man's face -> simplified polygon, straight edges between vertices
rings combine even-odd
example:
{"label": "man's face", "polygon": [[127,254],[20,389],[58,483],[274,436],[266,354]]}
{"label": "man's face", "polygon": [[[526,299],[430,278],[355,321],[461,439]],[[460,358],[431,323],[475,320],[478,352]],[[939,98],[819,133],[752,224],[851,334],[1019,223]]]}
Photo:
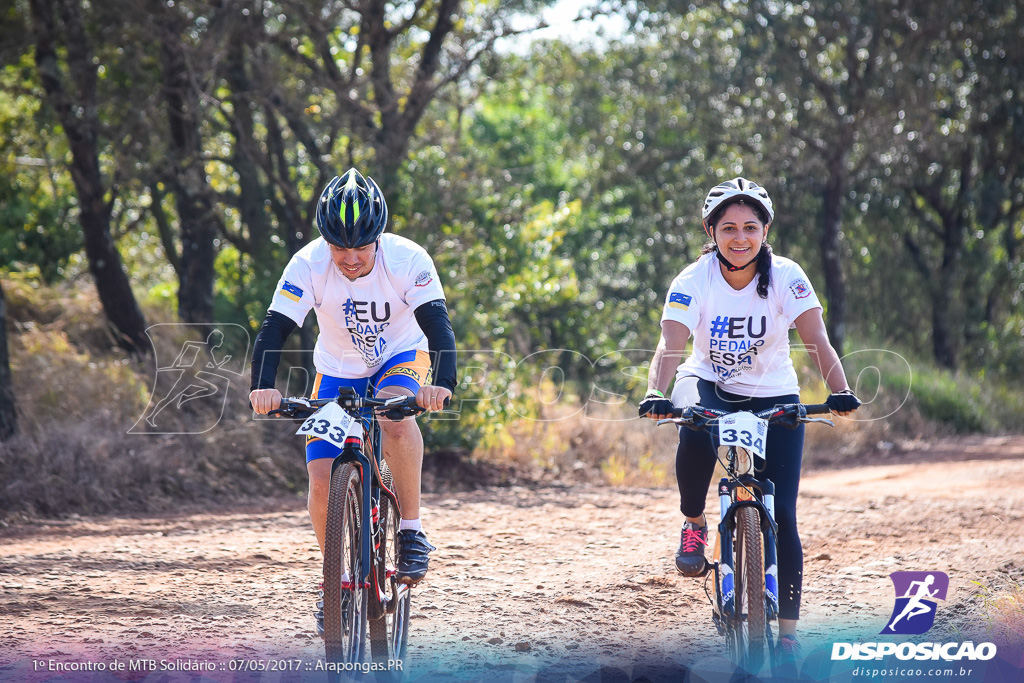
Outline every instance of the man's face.
{"label": "man's face", "polygon": [[376,242],[357,248],[343,248],[330,245],[332,260],[341,273],[348,279],[353,281],[370,273],[374,265],[377,244]]}

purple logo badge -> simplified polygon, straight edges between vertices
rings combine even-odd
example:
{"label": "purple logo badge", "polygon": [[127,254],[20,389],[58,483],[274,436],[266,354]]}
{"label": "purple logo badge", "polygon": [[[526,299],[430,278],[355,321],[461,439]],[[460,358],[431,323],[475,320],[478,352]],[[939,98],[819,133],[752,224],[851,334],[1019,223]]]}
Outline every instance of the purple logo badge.
{"label": "purple logo badge", "polygon": [[949,583],[949,577],[943,572],[900,571],[890,574],[896,596],[893,610],[886,627],[879,633],[911,635],[923,634],[933,626],[936,612],[937,600],[946,600]]}

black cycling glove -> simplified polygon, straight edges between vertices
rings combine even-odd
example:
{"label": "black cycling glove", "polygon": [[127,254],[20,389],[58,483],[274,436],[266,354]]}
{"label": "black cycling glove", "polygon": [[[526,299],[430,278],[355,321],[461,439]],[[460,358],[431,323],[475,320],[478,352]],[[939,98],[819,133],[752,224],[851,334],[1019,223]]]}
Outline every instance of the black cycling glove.
{"label": "black cycling glove", "polygon": [[830,394],[826,401],[826,405],[834,412],[841,413],[855,410],[861,405],[861,401],[857,397],[852,390],[848,389],[842,391]]}
{"label": "black cycling glove", "polygon": [[651,392],[646,395],[639,405],[639,416],[642,417],[649,414],[660,415],[667,415],[675,412],[675,408],[671,401],[665,398],[661,392]]}

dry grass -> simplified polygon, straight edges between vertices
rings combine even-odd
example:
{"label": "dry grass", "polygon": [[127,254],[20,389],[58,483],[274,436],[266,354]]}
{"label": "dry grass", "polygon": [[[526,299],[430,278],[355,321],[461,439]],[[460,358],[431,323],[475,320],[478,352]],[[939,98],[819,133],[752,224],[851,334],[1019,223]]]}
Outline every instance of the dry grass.
{"label": "dry grass", "polygon": [[1024,642],[1024,587],[1016,586],[1011,589],[997,593],[989,597],[986,603],[991,621],[998,634],[1010,642]]}
{"label": "dry grass", "polygon": [[1011,582],[1003,586],[991,587],[978,583],[983,600],[984,608],[983,624],[985,635],[998,643],[1014,644],[1018,645],[1024,643],[1024,585]]}
{"label": "dry grass", "polygon": [[[134,360],[115,349],[92,285],[86,282],[42,289],[30,279],[5,281],[14,386],[20,402],[20,435],[0,444],[0,515],[155,510],[190,502],[207,505],[253,496],[301,495],[305,487],[304,463],[292,424],[272,421],[253,422],[247,403],[248,368],[229,379],[220,403],[195,401],[163,413],[160,434],[140,423],[140,419],[167,388],[157,383],[157,363],[166,363],[186,341],[202,341],[198,332],[158,335],[155,355]],[[448,452],[427,459],[425,486],[430,491],[484,481],[491,483],[532,481],[605,484],[632,487],[666,487],[674,483],[675,429],[636,418],[634,405],[581,404],[561,396],[551,402],[545,393],[538,415],[502,425],[494,437],[481,440],[472,454]],[[937,429],[915,410],[883,395],[856,414],[857,420],[836,419],[836,429],[809,426],[804,459],[808,466],[840,466],[868,455],[883,457],[900,438],[920,438]],[[174,317],[159,311],[146,311],[151,322]],[[817,403],[825,398],[808,389],[803,400]],[[481,478],[485,468],[493,476]]]}
{"label": "dry grass", "polygon": [[507,438],[501,445],[492,447],[480,454],[483,459],[533,472],[533,478],[568,483],[594,483],[633,487],[663,487],[674,481],[675,431],[671,426],[658,427],[651,421],[637,419],[635,407],[628,405],[615,408],[571,405],[548,406],[538,419],[520,419],[506,427]]}
{"label": "dry grass", "polygon": [[[162,434],[130,433],[148,407],[155,371],[154,356],[133,359],[112,349],[94,293],[69,285],[37,304],[38,294],[21,284],[9,292],[9,336],[13,382],[19,405],[19,434],[0,444],[0,516],[16,514],[58,515],[70,512],[119,512],[166,509],[189,503],[209,505],[252,496],[279,496],[295,493],[305,473],[299,447],[290,436],[292,425],[252,424],[246,400],[249,379],[240,377],[229,385],[223,407],[212,403],[170,411],[163,416]],[[160,340],[167,348],[157,348],[156,358],[173,358],[181,338]],[[215,423],[216,429],[198,433]]]}

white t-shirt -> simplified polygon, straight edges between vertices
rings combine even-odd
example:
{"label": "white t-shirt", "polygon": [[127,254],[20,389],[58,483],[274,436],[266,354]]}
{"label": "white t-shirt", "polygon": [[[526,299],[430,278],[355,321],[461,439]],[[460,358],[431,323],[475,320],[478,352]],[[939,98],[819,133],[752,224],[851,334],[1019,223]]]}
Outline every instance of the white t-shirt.
{"label": "white t-shirt", "polygon": [[726,282],[714,252],[704,255],[685,269],[673,280],[666,298],[662,319],[679,322],[690,330],[693,342],[693,352],[677,370],[677,382],[688,376],[695,376],[716,383],[727,391],[748,397],[766,397],[799,393],[799,382],[790,357],[789,331],[800,314],[821,305],[802,268],[793,261],[776,255],[772,256],[771,282],[766,300],[757,295],[758,276],[743,290],[735,290]]}
{"label": "white t-shirt", "polygon": [[352,282],[342,275],[332,261],[329,243],[319,237],[292,256],[279,282],[269,310],[279,312],[301,325],[311,307],[315,310],[320,332],[314,350],[314,364],[318,372],[330,376],[352,379],[373,376],[384,362],[396,354],[412,350],[427,350],[427,341],[415,318],[414,310],[422,304],[445,297],[436,269],[427,252],[413,241],[388,233],[381,235],[372,272]]}

